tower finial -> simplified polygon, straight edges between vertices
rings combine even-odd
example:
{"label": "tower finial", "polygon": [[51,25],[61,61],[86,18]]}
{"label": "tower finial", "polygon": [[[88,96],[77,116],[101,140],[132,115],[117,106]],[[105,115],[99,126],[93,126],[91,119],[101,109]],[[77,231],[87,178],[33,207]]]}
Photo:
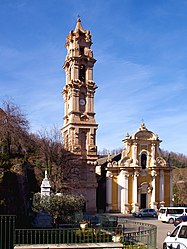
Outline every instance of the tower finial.
{"label": "tower finial", "polygon": [[78,14],[77,24],[76,22],[75,32],[79,30],[83,31],[83,30],[80,17]]}

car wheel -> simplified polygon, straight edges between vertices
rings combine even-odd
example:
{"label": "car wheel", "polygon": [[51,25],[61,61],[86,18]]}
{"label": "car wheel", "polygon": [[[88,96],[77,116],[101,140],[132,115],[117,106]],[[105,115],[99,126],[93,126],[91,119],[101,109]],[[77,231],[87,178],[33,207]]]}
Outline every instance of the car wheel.
{"label": "car wheel", "polygon": [[174,222],[174,221],[171,217],[168,222],[170,223],[168,224],[173,224]]}
{"label": "car wheel", "polygon": [[140,218],[143,216],[140,214],[137,216]]}
{"label": "car wheel", "polygon": [[163,249],[167,249],[167,244],[165,242],[163,245]]}

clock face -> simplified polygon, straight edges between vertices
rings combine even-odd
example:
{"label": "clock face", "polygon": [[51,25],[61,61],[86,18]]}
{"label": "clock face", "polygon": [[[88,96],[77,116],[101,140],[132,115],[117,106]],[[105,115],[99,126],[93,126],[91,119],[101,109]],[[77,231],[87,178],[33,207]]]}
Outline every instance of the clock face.
{"label": "clock face", "polygon": [[82,104],[82,106],[86,104],[86,103],[85,99],[80,99],[79,102],[81,106]]}

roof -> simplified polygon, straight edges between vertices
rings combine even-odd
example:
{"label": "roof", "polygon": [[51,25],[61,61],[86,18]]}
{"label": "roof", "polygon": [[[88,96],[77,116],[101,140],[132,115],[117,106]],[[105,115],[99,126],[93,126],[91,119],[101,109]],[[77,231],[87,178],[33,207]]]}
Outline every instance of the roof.
{"label": "roof", "polygon": [[104,164],[109,162],[112,161],[119,161],[121,158],[121,153],[117,153],[119,154],[111,155],[109,154],[105,156],[98,159],[97,161],[98,165],[104,165]]}

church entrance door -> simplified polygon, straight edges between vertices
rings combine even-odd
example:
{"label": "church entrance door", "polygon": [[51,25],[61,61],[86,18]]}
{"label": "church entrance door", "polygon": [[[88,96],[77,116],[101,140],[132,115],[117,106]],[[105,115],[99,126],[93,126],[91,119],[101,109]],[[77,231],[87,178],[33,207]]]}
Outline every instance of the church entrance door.
{"label": "church entrance door", "polygon": [[143,209],[141,208],[146,208],[147,196],[148,195],[144,193],[142,194],[141,195],[141,199],[140,208]]}

